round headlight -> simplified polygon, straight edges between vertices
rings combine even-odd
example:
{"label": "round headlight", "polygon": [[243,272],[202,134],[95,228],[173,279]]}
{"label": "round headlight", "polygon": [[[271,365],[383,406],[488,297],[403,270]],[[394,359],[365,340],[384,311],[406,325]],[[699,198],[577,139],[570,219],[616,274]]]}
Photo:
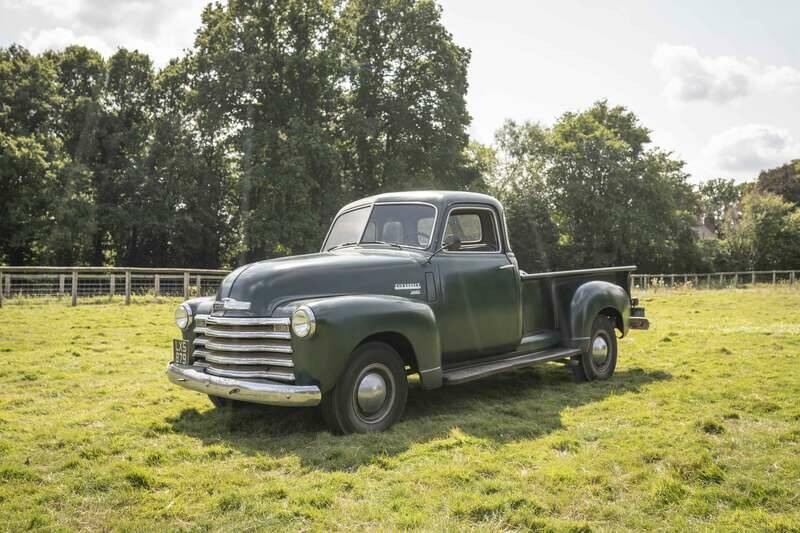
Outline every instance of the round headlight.
{"label": "round headlight", "polygon": [[316,323],[315,317],[311,309],[306,306],[300,306],[293,313],[291,321],[292,330],[297,337],[304,338],[312,336],[315,333]]}
{"label": "round headlight", "polygon": [[184,303],[176,307],[175,314],[175,323],[179,328],[184,330],[188,328],[191,323],[192,319],[192,311],[190,306]]}

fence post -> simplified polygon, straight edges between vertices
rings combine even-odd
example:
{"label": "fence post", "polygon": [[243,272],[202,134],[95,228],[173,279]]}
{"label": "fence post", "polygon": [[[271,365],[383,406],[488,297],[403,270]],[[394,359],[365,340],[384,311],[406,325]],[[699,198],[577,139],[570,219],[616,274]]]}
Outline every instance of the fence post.
{"label": "fence post", "polygon": [[684,274],[684,287],[688,282],[688,274]]}
{"label": "fence post", "polygon": [[125,271],[125,305],[129,305],[131,300],[131,275],[130,271]]}
{"label": "fence post", "polygon": [[710,289],[711,289],[711,273],[707,274],[707,288]]}
{"label": "fence post", "polygon": [[160,275],[155,273],[154,278],[154,296],[157,300],[160,295]]}
{"label": "fence post", "polygon": [[73,270],[72,275],[71,298],[71,306],[77,306],[78,286],[78,272]]}
{"label": "fence post", "polygon": [[200,274],[196,275],[197,297],[202,295],[201,284],[201,276]]}
{"label": "fence post", "polygon": [[772,285],[775,285],[776,283],[776,271],[773,270],[772,275]]}
{"label": "fence post", "polygon": [[736,273],[734,273],[734,288],[738,286],[738,272]]}
{"label": "fence post", "polygon": [[110,272],[109,287],[109,301],[112,301],[115,293],[115,276],[114,272]]}
{"label": "fence post", "polygon": [[671,282],[670,284],[671,288],[674,288],[675,284],[675,274],[672,274],[671,277]]}
{"label": "fence post", "polygon": [[183,289],[184,294],[184,298],[187,299],[189,298],[189,290],[190,276],[189,272],[184,272],[184,285]]}
{"label": "fence post", "polygon": [[3,302],[3,293],[2,289],[3,283],[3,273],[1,269],[0,272],[0,308],[2,308]]}
{"label": "fence post", "polygon": [[720,273],[719,276],[719,283],[721,289],[723,287],[724,275],[725,274]]}
{"label": "fence post", "polygon": [[59,278],[59,298],[63,297],[64,296],[65,288],[65,275],[60,273]]}
{"label": "fence post", "polygon": [[5,275],[5,289],[6,297],[9,298],[11,297],[11,279],[12,275],[10,272]]}
{"label": "fence post", "polygon": [[795,273],[793,270],[790,274],[790,286],[794,286],[795,280]]}
{"label": "fence post", "polygon": [[751,274],[751,283],[754,287],[756,280],[756,275],[755,271],[752,271]]}

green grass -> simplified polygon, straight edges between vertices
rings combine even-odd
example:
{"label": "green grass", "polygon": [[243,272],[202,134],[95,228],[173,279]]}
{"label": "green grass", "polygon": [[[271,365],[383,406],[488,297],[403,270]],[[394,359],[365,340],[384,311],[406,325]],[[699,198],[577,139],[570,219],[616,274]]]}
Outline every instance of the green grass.
{"label": "green grass", "polygon": [[710,529],[800,531],[800,290],[757,289],[660,293],[642,298],[654,325],[649,332],[636,332],[622,341],[618,371],[610,382],[574,385],[563,367],[553,364],[430,393],[413,388],[405,418],[386,434],[336,437],[326,432],[317,411],[254,407],[237,413],[214,409],[205,397],[168,384],[163,371],[169,356],[174,302],[125,306],[117,303],[68,307],[62,303],[7,305],[0,313],[0,529],[98,530],[189,529],[196,530],[333,529],[525,530]]}

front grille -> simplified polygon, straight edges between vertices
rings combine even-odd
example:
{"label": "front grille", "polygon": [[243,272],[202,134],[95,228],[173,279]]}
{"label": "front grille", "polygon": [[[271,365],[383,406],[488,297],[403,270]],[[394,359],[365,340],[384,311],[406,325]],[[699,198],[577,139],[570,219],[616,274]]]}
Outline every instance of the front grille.
{"label": "front grille", "polygon": [[195,319],[195,335],[193,355],[195,359],[195,365],[203,367],[208,374],[232,378],[276,380],[286,382],[294,382],[291,336],[289,329],[290,322],[289,318],[264,318],[260,317],[248,318],[220,317],[199,314]]}

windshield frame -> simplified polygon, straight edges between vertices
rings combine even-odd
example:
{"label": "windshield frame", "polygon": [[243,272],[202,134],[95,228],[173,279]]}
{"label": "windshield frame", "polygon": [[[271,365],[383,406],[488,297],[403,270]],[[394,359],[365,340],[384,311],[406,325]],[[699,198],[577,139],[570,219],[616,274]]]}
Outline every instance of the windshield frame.
{"label": "windshield frame", "polygon": [[439,213],[438,207],[433,203],[421,201],[400,201],[380,201],[358,205],[337,214],[330,226],[323,242],[320,252],[329,252],[325,248],[333,228],[341,216],[356,210],[369,207],[370,211],[366,219],[357,243],[351,246],[358,246],[372,243],[363,241],[367,226],[372,217],[375,206],[392,205],[422,205],[434,208],[434,214],[429,241],[427,246],[415,246],[407,244],[397,243],[386,243],[392,246],[398,246],[422,251],[430,249],[435,241],[434,236],[437,232],[438,215]]}

